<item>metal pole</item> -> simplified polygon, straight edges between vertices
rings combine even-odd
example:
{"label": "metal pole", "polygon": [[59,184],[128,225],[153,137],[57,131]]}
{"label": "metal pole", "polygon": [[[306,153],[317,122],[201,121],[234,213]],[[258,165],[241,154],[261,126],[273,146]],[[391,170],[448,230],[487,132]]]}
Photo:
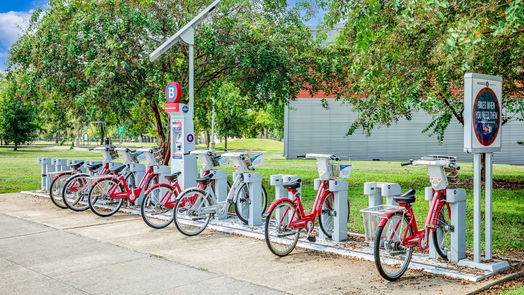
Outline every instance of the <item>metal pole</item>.
{"label": "metal pole", "polygon": [[189,44],[189,113],[192,121],[194,118],[194,46],[193,44]]}
{"label": "metal pole", "polygon": [[486,153],[485,166],[485,259],[492,259],[492,153]]}
{"label": "metal pole", "polygon": [[473,245],[474,251],[474,262],[480,263],[481,259],[481,153],[474,153],[474,181],[473,185],[474,201],[474,241]]}
{"label": "metal pole", "polygon": [[213,95],[212,100],[212,114],[211,131],[211,149],[214,149],[215,147],[215,135],[214,131],[215,121],[215,98]]}

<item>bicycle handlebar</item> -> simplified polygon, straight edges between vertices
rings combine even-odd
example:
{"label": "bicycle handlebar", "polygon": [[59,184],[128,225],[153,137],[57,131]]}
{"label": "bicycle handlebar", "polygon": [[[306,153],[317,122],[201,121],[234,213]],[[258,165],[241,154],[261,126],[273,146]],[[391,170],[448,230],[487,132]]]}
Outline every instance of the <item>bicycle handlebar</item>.
{"label": "bicycle handlebar", "polygon": [[340,158],[338,156],[334,155],[332,155],[331,158],[331,160],[338,161],[340,161]]}
{"label": "bicycle handlebar", "polygon": [[450,163],[448,166],[450,167],[448,168],[454,168],[452,169],[460,170],[460,166],[459,166],[454,163]]}

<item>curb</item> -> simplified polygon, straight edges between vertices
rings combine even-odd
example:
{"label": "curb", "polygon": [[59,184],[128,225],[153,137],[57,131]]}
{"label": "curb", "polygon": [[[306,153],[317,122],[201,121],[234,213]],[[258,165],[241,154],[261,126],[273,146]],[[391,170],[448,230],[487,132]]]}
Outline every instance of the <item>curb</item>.
{"label": "curb", "polygon": [[521,277],[524,277],[524,270],[523,270],[516,273],[510,274],[497,280],[486,285],[474,291],[468,293],[465,295],[474,295],[487,290],[494,286],[499,284],[517,279]]}

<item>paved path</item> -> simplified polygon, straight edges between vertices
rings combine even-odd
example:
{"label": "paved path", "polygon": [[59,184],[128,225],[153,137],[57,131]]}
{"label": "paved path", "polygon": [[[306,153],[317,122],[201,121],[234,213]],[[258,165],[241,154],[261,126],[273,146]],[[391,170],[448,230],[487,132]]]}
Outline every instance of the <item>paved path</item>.
{"label": "paved path", "polygon": [[92,239],[77,234],[9,216],[0,213],[0,293],[5,294],[211,294],[280,294],[281,292],[227,276],[196,268]]}
{"label": "paved path", "polygon": [[196,237],[186,237],[178,233],[173,225],[158,231],[146,226],[139,216],[120,214],[107,218],[100,218],[88,211],[80,213],[56,208],[48,199],[16,194],[2,194],[0,198],[0,294],[203,294],[276,294],[284,292],[299,294],[387,294],[392,292],[406,294],[465,294],[490,282],[470,283],[410,271],[398,282],[387,282],[379,277],[372,262],[356,260],[297,249],[289,257],[278,258],[271,254],[263,241],[216,232],[209,230]]}

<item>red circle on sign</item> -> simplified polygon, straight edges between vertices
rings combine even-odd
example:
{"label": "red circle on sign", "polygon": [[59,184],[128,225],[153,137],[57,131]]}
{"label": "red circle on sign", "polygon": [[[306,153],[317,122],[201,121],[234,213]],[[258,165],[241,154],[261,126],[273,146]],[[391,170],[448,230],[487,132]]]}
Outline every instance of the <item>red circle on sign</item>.
{"label": "red circle on sign", "polygon": [[[487,146],[491,145],[497,137],[501,127],[501,117],[500,119],[501,112],[499,103],[496,95],[492,89],[485,87],[479,91],[476,97],[473,105],[472,116],[473,127],[475,135],[477,139],[482,145]],[[479,99],[483,99],[487,98],[491,98],[495,105],[495,109],[497,114],[497,123],[495,124],[487,122],[479,122],[476,117],[477,115],[477,110]],[[487,135],[482,133],[482,128],[486,128]],[[489,133],[490,127],[495,129],[493,133]]]}
{"label": "red circle on sign", "polygon": [[182,94],[182,89],[181,85],[177,82],[170,82],[166,85],[165,90],[165,97],[167,102],[170,103],[176,103],[180,101]]}

